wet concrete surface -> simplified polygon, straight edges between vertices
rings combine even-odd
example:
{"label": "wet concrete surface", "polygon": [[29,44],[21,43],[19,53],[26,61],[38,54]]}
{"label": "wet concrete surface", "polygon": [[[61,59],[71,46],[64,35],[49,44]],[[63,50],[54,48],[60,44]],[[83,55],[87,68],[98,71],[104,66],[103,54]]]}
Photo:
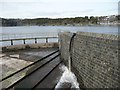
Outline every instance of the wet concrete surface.
{"label": "wet concrete surface", "polygon": [[[38,57],[39,59],[45,56],[58,49],[59,48],[45,48],[43,49],[27,49],[14,51],[6,52],[2,53],[2,56],[0,57],[4,57],[7,56],[13,58],[17,58],[30,61],[31,59],[33,63],[34,61],[32,60],[36,60]],[[18,56],[19,54],[19,58]]]}
{"label": "wet concrete surface", "polygon": [[[34,62],[57,50],[59,48],[48,48],[46,49],[40,49],[20,50],[16,52],[15,51],[11,52],[2,53],[4,54],[0,57],[8,57],[13,58],[20,59],[31,62]],[[18,83],[14,88],[18,89],[22,88],[20,89],[25,88],[31,88],[46,76],[57,64],[61,62],[60,58],[58,57],[52,61],[41,68],[31,75],[29,76],[25,79]],[[62,65],[62,63],[56,67],[52,72],[53,73],[51,73],[35,88],[54,88],[57,83],[59,80],[63,72],[60,69],[60,68]],[[29,74],[29,73],[33,71],[38,67],[45,63],[58,54],[59,53],[57,53],[53,55],[48,58],[47,58],[44,60],[34,65],[27,70],[25,76]]]}
{"label": "wet concrete surface", "polygon": [[[59,62],[60,64],[60,60],[58,56],[57,58],[44,66],[35,72],[31,75],[27,77],[27,78],[23,80],[19,83],[17,85],[15,88],[32,88],[40,81],[55,67]],[[56,69],[53,71],[57,73],[58,72],[59,74],[54,74],[52,70],[52,73],[47,76],[48,77],[44,79],[46,80],[44,80],[39,84],[38,88],[53,88],[54,86],[55,84],[56,86],[57,80],[56,80],[58,76],[59,78],[61,75],[59,72],[60,72],[62,71]],[[56,78],[54,78],[55,76]],[[55,75],[52,75],[53,74]]]}
{"label": "wet concrete surface", "polygon": [[36,89],[43,88],[48,88],[52,89],[55,88],[56,85],[60,79],[62,75],[63,71],[62,72],[60,68],[63,64],[62,62],[58,67],[57,66],[53,72],[49,74],[49,76],[44,79],[44,81],[39,84],[36,88]]}

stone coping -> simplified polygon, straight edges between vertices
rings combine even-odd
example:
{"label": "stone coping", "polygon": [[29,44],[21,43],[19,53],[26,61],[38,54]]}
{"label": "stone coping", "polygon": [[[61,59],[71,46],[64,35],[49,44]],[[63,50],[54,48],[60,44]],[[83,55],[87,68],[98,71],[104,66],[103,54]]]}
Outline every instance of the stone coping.
{"label": "stone coping", "polygon": [[[87,36],[99,38],[107,39],[114,40],[118,40],[119,35],[115,35],[109,34],[98,33],[86,32],[80,32],[80,31],[76,33],[78,35]],[[69,35],[67,36],[72,36],[72,33],[68,32],[63,32],[59,34]]]}

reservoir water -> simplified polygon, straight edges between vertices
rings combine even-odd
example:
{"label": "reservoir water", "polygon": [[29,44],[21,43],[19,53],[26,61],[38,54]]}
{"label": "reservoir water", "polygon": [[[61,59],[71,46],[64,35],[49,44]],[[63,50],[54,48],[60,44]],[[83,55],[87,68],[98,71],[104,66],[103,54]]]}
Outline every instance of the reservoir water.
{"label": "reservoir water", "polygon": [[[0,33],[2,37],[0,38],[2,39],[6,39],[19,38],[23,38],[36,37],[40,37],[53,36],[57,36],[59,32],[64,32],[62,31],[69,32],[79,32],[77,31],[88,32],[98,33],[111,34],[118,35],[119,32],[118,31],[120,26],[18,26],[16,27],[2,27],[2,32]],[[1,44],[4,46],[9,45],[11,44],[9,42],[5,42]],[[22,43],[22,41],[21,41],[17,41],[13,43],[18,44]],[[28,43],[32,43],[35,41],[30,40],[28,41],[26,42]],[[44,40],[40,40],[37,42],[44,42]],[[58,41],[56,40],[50,40],[53,41]]]}

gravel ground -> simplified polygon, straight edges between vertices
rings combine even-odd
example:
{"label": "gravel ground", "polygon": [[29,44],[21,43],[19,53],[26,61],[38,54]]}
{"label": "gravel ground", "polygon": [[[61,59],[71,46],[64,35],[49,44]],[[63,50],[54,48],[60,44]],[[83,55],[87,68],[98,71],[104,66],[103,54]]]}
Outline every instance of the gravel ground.
{"label": "gravel ground", "polygon": [[[33,63],[33,62],[21,60],[22,59],[17,59],[19,55],[18,56],[17,54],[13,56],[17,58],[14,58],[8,57],[3,54],[0,54],[0,67],[1,65],[0,70],[1,70],[0,74],[2,77],[0,78],[3,78],[9,75],[18,70],[19,70],[24,67],[32,63]],[[2,84],[2,86],[3,88],[13,83],[17,80],[24,76],[25,76],[27,70],[24,70],[24,71],[16,75],[9,79],[5,80]]]}

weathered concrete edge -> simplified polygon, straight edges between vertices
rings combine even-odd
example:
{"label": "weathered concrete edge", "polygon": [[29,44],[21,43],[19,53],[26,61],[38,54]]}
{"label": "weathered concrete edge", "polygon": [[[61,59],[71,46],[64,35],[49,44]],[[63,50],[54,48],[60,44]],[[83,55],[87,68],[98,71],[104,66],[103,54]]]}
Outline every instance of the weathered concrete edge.
{"label": "weathered concrete edge", "polygon": [[[97,33],[87,32],[82,32],[80,31],[75,34],[80,35],[93,37],[104,39],[117,40],[118,40],[119,35],[105,34],[101,33]],[[69,36],[70,36],[74,33],[66,32],[62,33],[64,32],[58,34],[63,34]]]}
{"label": "weathered concrete edge", "polygon": [[38,44],[27,44],[23,45],[25,44],[20,45],[6,46],[0,48],[2,48],[2,52],[13,51],[18,50],[31,49],[45,48],[55,48],[59,47],[58,43],[42,43]]}

